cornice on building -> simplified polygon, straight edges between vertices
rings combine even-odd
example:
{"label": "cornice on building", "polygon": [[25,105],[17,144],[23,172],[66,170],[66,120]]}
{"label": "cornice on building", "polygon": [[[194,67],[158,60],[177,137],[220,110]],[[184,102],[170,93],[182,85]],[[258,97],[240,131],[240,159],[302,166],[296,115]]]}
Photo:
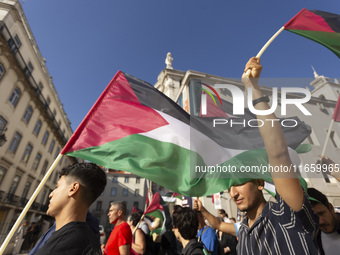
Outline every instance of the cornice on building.
{"label": "cornice on building", "polygon": [[[46,59],[42,57],[41,53],[28,23],[26,17],[24,13],[21,5],[19,1],[7,0],[0,0],[0,8],[2,8],[9,11],[10,15],[17,21],[21,24],[25,33],[31,44],[31,46],[40,66],[41,69],[49,86],[53,93],[51,93],[55,100],[58,106],[61,113],[61,117],[63,118],[65,123],[66,123],[70,126],[71,123],[66,114],[64,110],[63,105],[60,100],[57,92],[53,83],[53,78],[49,74],[46,65]],[[72,131],[71,127],[68,128]]]}
{"label": "cornice on building", "polygon": [[[193,70],[189,70],[185,72],[171,69],[165,69],[161,71],[161,72],[155,85],[156,89],[163,88],[162,92],[166,89],[164,82],[168,76],[175,75],[182,78],[181,80],[181,87],[189,84],[190,79],[198,78],[208,83],[212,80],[217,82],[213,84],[221,83],[235,85],[241,89],[245,89],[241,81],[233,79],[212,75],[205,73]],[[331,82],[330,79],[323,76],[318,77],[309,84],[316,87],[312,92],[320,89],[326,85],[339,86],[340,89],[340,84]],[[328,107],[335,107],[337,101],[327,99],[323,99],[318,97],[312,96],[308,103],[314,104],[321,103]],[[262,92],[270,97],[272,96],[272,87],[262,86],[261,87]],[[303,98],[304,95],[296,93],[287,93],[288,98]],[[278,90],[278,98],[280,99],[281,94],[281,90]],[[183,92],[180,89],[179,93]]]}

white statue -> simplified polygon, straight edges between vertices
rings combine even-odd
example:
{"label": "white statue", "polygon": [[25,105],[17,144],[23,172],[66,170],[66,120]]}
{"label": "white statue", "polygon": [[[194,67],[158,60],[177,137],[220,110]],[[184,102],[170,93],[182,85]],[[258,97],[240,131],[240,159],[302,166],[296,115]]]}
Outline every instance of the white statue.
{"label": "white statue", "polygon": [[168,69],[173,69],[172,65],[173,59],[170,52],[169,53],[168,51],[167,56],[165,60],[167,70]]}

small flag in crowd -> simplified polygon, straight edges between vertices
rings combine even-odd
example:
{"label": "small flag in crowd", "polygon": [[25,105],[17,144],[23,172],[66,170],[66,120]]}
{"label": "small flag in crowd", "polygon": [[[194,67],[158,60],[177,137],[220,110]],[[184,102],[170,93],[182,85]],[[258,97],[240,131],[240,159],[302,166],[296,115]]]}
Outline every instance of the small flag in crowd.
{"label": "small flag in crowd", "polygon": [[164,233],[166,231],[165,226],[166,218],[165,214],[164,209],[160,202],[161,202],[161,198],[159,193],[157,192],[153,197],[153,198],[151,202],[147,208],[144,213],[144,215],[147,215],[152,216],[160,220],[160,227],[157,228],[152,231],[152,232],[157,234],[160,235]]}
{"label": "small flag in crowd", "polygon": [[134,205],[131,212],[132,213],[138,212],[138,210]]}

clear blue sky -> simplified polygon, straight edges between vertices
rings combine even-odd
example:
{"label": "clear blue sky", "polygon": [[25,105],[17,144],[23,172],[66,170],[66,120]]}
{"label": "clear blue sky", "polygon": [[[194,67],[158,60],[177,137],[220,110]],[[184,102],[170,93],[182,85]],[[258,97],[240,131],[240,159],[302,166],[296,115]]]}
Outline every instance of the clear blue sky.
{"label": "clear blue sky", "polygon": [[[239,78],[249,57],[255,56],[264,44],[274,33],[303,8],[326,11],[340,14],[340,2],[336,0],[288,0],[282,1],[270,0],[246,1],[232,0],[167,0],[41,0],[24,0],[23,8],[42,55],[47,61],[47,66],[65,110],[75,130],[92,105],[118,70],[126,72],[152,84],[156,82],[158,74],[166,67],[164,62],[167,52],[171,52],[174,59],[173,68],[180,70],[194,70],[231,78]],[[311,66],[315,68],[318,74],[333,78],[340,77],[340,60],[329,50],[314,42],[284,30],[262,56],[263,71],[261,77],[270,78],[313,78]]]}

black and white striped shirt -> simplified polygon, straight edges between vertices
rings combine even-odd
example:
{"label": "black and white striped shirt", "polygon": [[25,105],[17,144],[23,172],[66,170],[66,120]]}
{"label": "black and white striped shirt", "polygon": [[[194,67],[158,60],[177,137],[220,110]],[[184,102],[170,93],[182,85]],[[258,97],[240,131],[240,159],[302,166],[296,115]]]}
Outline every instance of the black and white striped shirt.
{"label": "black and white striped shirt", "polygon": [[305,193],[303,207],[299,212],[294,212],[277,193],[276,196],[277,202],[268,202],[261,213],[258,217],[253,225],[249,229],[248,224],[248,219],[247,217],[241,222],[239,232],[239,242],[237,248],[237,254],[240,255],[251,254],[258,255],[262,254],[287,255],[319,254],[318,250],[315,246],[318,227],[318,219],[313,210]]}

